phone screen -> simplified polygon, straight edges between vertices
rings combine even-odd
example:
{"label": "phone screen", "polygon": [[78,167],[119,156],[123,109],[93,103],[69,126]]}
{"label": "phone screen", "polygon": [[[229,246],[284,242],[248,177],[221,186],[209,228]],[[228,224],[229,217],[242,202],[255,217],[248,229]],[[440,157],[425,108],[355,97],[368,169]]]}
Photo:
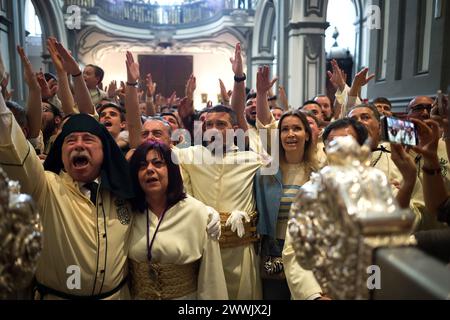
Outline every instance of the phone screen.
{"label": "phone screen", "polygon": [[392,117],[385,117],[386,124],[385,133],[387,141],[404,145],[414,146],[418,144],[416,130],[415,126],[413,122]]}

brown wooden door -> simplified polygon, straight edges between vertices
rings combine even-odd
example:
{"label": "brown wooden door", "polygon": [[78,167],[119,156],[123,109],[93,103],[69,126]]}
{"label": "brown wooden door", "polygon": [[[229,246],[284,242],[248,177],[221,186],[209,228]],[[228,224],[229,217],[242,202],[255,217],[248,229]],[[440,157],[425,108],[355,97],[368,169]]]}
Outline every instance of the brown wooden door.
{"label": "brown wooden door", "polygon": [[145,77],[148,73],[152,74],[153,81],[157,83],[157,87],[156,92],[161,94],[166,97],[169,97],[175,90],[178,97],[185,97],[185,86],[189,77],[193,72],[193,56],[189,56],[185,55],[181,56],[167,55],[168,56],[154,55],[139,55],[138,60],[140,68],[141,80],[145,82]]}

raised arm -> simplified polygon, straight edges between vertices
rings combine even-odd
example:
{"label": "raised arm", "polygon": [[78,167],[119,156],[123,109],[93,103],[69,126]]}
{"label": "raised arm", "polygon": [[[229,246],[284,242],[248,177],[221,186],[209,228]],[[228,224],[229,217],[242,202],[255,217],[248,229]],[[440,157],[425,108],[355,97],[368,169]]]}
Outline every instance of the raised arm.
{"label": "raised arm", "polygon": [[333,72],[327,71],[328,76],[331,83],[336,90],[333,109],[334,111],[333,117],[336,119],[341,119],[345,117],[347,112],[346,108],[343,108],[345,101],[347,98],[345,97],[346,93],[344,93],[346,87],[349,89],[346,85],[346,81],[347,77],[346,75],[339,67],[336,60],[333,59],[331,62]]}
{"label": "raised arm", "polygon": [[276,78],[270,80],[269,76],[270,70],[268,66],[258,67],[257,78],[257,117],[260,122],[264,125],[270,124],[272,119],[272,115],[270,111],[267,99],[267,93],[272,87],[278,79]]}
{"label": "raised arm", "polygon": [[146,110],[146,115],[149,116],[153,116],[158,112],[156,111],[155,96],[157,83],[153,81],[151,74],[152,73],[148,73],[146,77],[146,83],[147,91],[145,96]]}
{"label": "raised arm", "polygon": [[403,180],[402,185],[401,185],[396,197],[398,203],[401,208],[409,208],[411,198],[414,188],[416,180],[417,175],[417,171],[415,163],[411,156],[404,150],[404,147],[398,144],[391,144],[391,158],[392,160],[399,170],[402,176]]}
{"label": "raised arm", "polygon": [[127,51],[126,56],[127,79],[125,99],[126,117],[129,134],[129,142],[130,148],[137,148],[141,143],[141,135],[142,125],[140,116],[138,96],[137,89],[137,84],[140,77],[139,66],[134,60],[133,56],[131,52]]}
{"label": "raised arm", "polygon": [[219,83],[221,99],[223,105],[228,106],[230,106],[230,98],[227,91],[225,86],[222,80],[220,79],[219,78]]}
{"label": "raised arm", "polygon": [[58,54],[60,55],[63,66],[66,72],[71,74],[73,79],[74,85],[74,98],[80,112],[90,114],[95,114],[94,106],[88,89],[82,75],[82,72],[78,64],[73,57],[62,44],[56,41],[55,44]]}
{"label": "raised arm", "polygon": [[27,101],[27,116],[29,131],[27,139],[33,138],[37,138],[39,136],[41,127],[42,119],[42,110],[41,103],[42,99],[41,94],[41,89],[38,82],[36,77],[33,71],[31,63],[25,54],[23,48],[17,45],[17,50],[23,65],[24,71],[24,79],[29,89]]}
{"label": "raised arm", "polygon": [[[7,107],[2,94],[0,94],[0,165],[7,174],[11,180],[16,180],[20,181],[22,191],[31,195],[36,202],[40,203],[41,195],[45,189],[45,176],[43,167],[34,150],[27,140],[12,113]],[[4,67],[0,61],[0,70]],[[42,211],[42,215],[46,214]]]}
{"label": "raised arm", "polygon": [[372,75],[368,76],[369,68],[365,68],[356,74],[349,92],[348,96],[348,100],[350,104],[348,107],[352,107],[351,103],[353,106],[359,97],[362,87],[368,84],[368,82],[374,78],[376,74],[370,74]]}
{"label": "raised arm", "polygon": [[47,41],[47,48],[51,58],[54,66],[56,70],[58,81],[58,89],[57,94],[62,106],[62,110],[66,115],[75,113],[75,102],[72,93],[70,89],[70,85],[67,73],[64,68],[62,60],[57,51],[56,46],[56,38],[49,38]]}
{"label": "raised arm", "polygon": [[[247,131],[248,127],[245,117],[245,102],[246,98],[245,87],[245,80],[243,81],[234,81],[234,85],[231,100],[231,107],[236,113],[237,117],[238,125],[242,130]],[[242,60],[241,47],[240,43],[236,43],[235,50],[234,58],[230,58],[235,79],[242,79],[246,77],[243,70],[243,64]]]}
{"label": "raised arm", "polygon": [[443,177],[442,178],[440,164],[437,152],[439,140],[439,125],[436,121],[430,120],[421,121],[416,119],[412,119],[418,129],[420,145],[412,149],[423,156],[424,162],[422,167],[423,175],[423,188],[425,204],[432,214],[436,214],[439,207],[448,199],[449,195],[446,189]]}

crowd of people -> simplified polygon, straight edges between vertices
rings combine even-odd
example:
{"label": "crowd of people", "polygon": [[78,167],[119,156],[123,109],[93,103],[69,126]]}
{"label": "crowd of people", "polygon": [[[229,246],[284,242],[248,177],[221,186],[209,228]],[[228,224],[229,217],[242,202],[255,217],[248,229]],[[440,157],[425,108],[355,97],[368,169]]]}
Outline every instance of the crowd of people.
{"label": "crowd of people", "polygon": [[[37,299],[279,299],[328,299],[311,271],[303,269],[296,259],[291,238],[287,230],[290,207],[299,189],[309,180],[311,175],[327,165],[326,146],[338,136],[351,136],[361,145],[369,145],[371,149],[371,165],[385,173],[400,207],[412,210],[416,218],[411,235],[416,238],[419,246],[445,262],[449,263],[450,179],[449,175],[450,129],[446,114],[440,114],[435,101],[431,97],[417,96],[408,104],[407,117],[417,128],[418,145],[406,148],[400,144],[382,142],[381,116],[393,116],[391,101],[380,96],[371,103],[361,103],[360,91],[373,77],[366,68],[357,73],[349,88],[345,75],[335,60],[328,75],[336,91],[334,101],[322,93],[299,106],[290,106],[284,88],[280,85],[277,97],[272,93],[278,78],[271,78],[269,66],[261,66],[258,70],[255,90],[247,89],[240,44],[236,45],[230,66],[234,74],[234,87],[228,91],[220,80],[221,104],[201,109],[193,104],[197,78],[193,74],[186,83],[185,97],[162,97],[150,74],[142,75],[131,51],[124,55],[126,74],[120,86],[114,80],[102,91],[104,72],[98,65],[86,65],[83,70],[67,49],[54,38],[48,38],[47,46],[56,74],[35,72],[23,49],[18,47],[28,91],[26,108],[11,100],[3,65],[0,60],[1,93],[0,98],[0,163],[11,179],[20,181],[23,192],[30,194],[38,205],[44,231],[44,243],[30,297]],[[78,286],[68,286],[69,266],[79,266],[80,282]]]}

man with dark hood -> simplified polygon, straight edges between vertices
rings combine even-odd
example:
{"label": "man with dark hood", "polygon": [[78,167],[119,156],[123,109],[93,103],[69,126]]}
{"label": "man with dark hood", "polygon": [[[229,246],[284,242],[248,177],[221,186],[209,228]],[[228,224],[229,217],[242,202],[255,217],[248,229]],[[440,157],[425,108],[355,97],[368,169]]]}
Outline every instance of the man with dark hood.
{"label": "man with dark hood", "polygon": [[23,192],[30,193],[38,206],[44,231],[44,246],[36,272],[36,297],[43,299],[74,299],[78,298],[91,299],[129,299],[128,287],[126,287],[128,242],[132,217],[132,213],[126,201],[132,197],[130,177],[125,159],[106,128],[89,115],[79,114],[71,116],[56,139],[43,167],[11,113],[6,107],[2,96],[0,97],[0,164],[12,179],[20,181]]}

